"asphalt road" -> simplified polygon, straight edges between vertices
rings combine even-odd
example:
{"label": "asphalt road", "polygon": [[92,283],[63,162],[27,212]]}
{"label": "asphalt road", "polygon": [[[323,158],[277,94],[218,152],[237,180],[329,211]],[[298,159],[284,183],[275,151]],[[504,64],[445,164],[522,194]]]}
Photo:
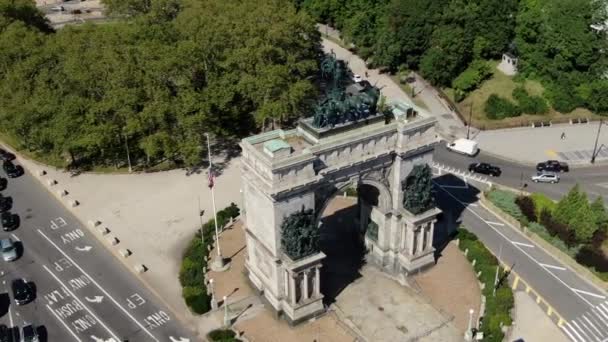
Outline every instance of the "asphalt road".
{"label": "asphalt road", "polygon": [[481,190],[475,187],[474,182],[465,182],[451,174],[444,174],[435,178],[438,205],[443,211],[442,219],[438,224],[443,226],[440,231],[453,231],[459,224],[476,234],[485,245],[506,264],[513,265],[514,271],[542,296],[549,304],[565,321],[560,327],[571,340],[579,342],[608,340],[608,304],[606,293],[578,275],[542,249],[480,205],[477,196]]}
{"label": "asphalt road", "polygon": [[558,200],[574,186],[578,183],[588,194],[591,200],[598,196],[602,196],[608,205],[608,165],[602,165],[582,167],[570,166],[570,172],[560,174],[560,182],[556,184],[542,183],[535,183],[530,180],[531,176],[536,173],[535,168],[531,166],[510,162],[488,155],[482,151],[475,157],[469,157],[446,150],[444,143],[436,147],[434,155],[434,161],[438,163],[448,165],[467,172],[469,164],[476,162],[486,162],[498,166],[502,169],[502,173],[500,177],[489,177],[489,181],[511,187],[521,189],[523,184],[526,184],[525,191],[532,192],[541,192],[554,199]]}
{"label": "asphalt road", "polygon": [[11,303],[7,312],[0,317],[0,323],[10,326],[21,326],[27,321],[43,327],[42,332],[47,335],[50,342],[84,341],[101,342],[122,341],[137,342],[176,342],[195,341],[191,332],[178,322],[166,307],[118,260],[51,194],[35,179],[27,173],[16,179],[9,179],[8,187],[2,193],[13,198],[13,212],[20,216],[20,226],[12,232],[0,232],[2,238],[11,237],[22,245],[23,255],[16,261],[8,263],[0,260],[3,284],[6,289],[12,279],[23,277],[36,285],[36,300],[26,305],[18,307]]}

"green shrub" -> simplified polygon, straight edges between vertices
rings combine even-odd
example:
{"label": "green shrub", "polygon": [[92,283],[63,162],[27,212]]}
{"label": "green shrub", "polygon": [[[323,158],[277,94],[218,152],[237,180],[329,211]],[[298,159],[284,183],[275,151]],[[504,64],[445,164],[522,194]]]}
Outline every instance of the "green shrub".
{"label": "green shrub", "polygon": [[495,120],[502,119],[510,117],[515,117],[521,115],[521,111],[519,107],[513,103],[506,99],[502,98],[495,94],[491,94],[487,99],[484,106],[484,110],[488,118]]}
{"label": "green shrub", "polygon": [[549,108],[544,98],[537,96],[532,96],[528,94],[524,87],[520,86],[513,90],[512,95],[517,101],[520,109],[523,113],[532,114],[545,114],[548,112]]}
{"label": "green shrub", "polygon": [[515,204],[516,194],[512,192],[503,190],[495,190],[490,191],[487,196],[490,201],[500,209],[506,213],[513,217],[523,224],[524,222],[527,223],[524,216],[519,207]]}
{"label": "green shrub", "polygon": [[194,287],[192,286],[183,287],[182,294],[186,304],[194,313],[199,314],[204,314],[210,310],[210,299],[206,292],[205,288],[201,286]]}
{"label": "green shrub", "polygon": [[551,199],[547,196],[541,193],[534,193],[529,196],[530,197],[534,203],[535,208],[536,212],[536,217],[539,218],[541,213],[543,209],[547,209],[551,214],[556,206],[556,203]]}
{"label": "green shrub", "polygon": [[234,331],[225,329],[217,329],[208,333],[208,338],[213,342],[236,342],[240,341],[240,340],[236,338],[236,335]]}
{"label": "green shrub", "polygon": [[179,279],[182,286],[203,286],[204,279],[204,275],[202,269],[201,262],[195,261],[187,257],[182,260],[179,275]]}
{"label": "green shrub", "polygon": [[486,79],[492,75],[492,72],[486,62],[481,60],[475,60],[469,65],[467,69],[462,72],[457,78],[452,81],[452,86],[455,91],[455,100],[459,102],[465,97],[467,93],[476,89]]}
{"label": "green shrub", "polygon": [[533,200],[527,196],[525,196],[521,195],[521,196],[516,197],[515,202],[528,222],[536,222],[537,220],[536,212]]}

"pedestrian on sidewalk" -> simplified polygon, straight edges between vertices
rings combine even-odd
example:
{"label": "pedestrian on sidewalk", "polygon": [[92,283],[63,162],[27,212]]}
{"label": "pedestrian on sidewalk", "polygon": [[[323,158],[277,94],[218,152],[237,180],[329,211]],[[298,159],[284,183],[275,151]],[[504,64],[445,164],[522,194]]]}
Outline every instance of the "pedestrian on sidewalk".
{"label": "pedestrian on sidewalk", "polygon": [[565,132],[562,132],[560,138],[562,140],[563,140],[567,137],[566,136]]}

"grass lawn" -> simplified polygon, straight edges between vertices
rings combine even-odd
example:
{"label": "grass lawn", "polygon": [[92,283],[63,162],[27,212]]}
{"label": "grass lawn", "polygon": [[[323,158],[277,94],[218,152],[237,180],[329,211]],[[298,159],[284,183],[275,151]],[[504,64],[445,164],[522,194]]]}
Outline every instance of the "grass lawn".
{"label": "grass lawn", "polygon": [[405,83],[401,83],[399,79],[400,79],[401,75],[406,75],[410,72],[401,72],[403,73],[398,73],[393,75],[389,75],[389,76],[393,81],[396,84],[412,99],[415,105],[423,109],[429,110],[428,109],[428,108],[424,102],[419,98],[421,97],[413,97],[413,99],[411,95],[412,93],[412,88],[409,84]]}
{"label": "grass lawn", "polygon": [[[518,117],[502,119],[503,120],[491,120],[486,117],[484,110],[485,101],[491,94],[495,94],[513,101],[512,92],[516,87],[522,84],[530,95],[535,95],[542,96],[544,89],[542,85],[538,81],[532,80],[515,80],[496,69],[499,61],[489,62],[494,73],[492,77],[484,82],[480,88],[472,92],[461,102],[456,104],[462,114],[467,116],[472,105],[473,126],[482,129],[493,129],[513,127],[526,126],[536,121],[552,121],[553,123],[566,122],[573,118],[600,118],[584,108],[579,108],[570,113],[565,114],[557,112],[551,108],[547,114],[543,115],[532,115],[524,114]],[[443,91],[453,99],[453,90],[448,88]]]}

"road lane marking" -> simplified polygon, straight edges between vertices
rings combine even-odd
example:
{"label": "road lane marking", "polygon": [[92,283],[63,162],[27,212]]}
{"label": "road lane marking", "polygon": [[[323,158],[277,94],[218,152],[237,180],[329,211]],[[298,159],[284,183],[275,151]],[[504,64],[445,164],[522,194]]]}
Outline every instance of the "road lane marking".
{"label": "road lane marking", "polygon": [[571,323],[577,328],[573,331],[577,332],[575,331],[577,330],[587,338],[582,339],[585,341],[590,341],[591,339],[587,333],[577,324],[575,320],[572,320]]}
{"label": "road lane marking", "polygon": [[606,322],[606,318],[605,318],[599,313],[598,312],[597,308],[594,308],[590,311],[598,318],[597,320],[602,323],[608,327],[608,322]]}
{"label": "road lane marking", "polygon": [[[522,246],[530,248],[535,248],[535,246],[531,244],[520,242],[514,241],[510,241],[513,245]],[[539,264],[540,266],[540,263]]]}
{"label": "road lane marking", "polygon": [[[590,306],[593,307],[594,305],[585,298],[562,280],[554,274],[547,268],[542,268],[544,269],[559,282],[564,286],[575,293],[577,296]],[[467,206],[454,195],[447,190],[442,188],[436,181],[432,181],[437,185],[445,192],[451,197],[459,203],[464,206],[464,209],[469,211],[475,215],[479,219],[483,222],[486,221],[480,215],[471,209],[466,207]],[[536,263],[537,265],[540,264],[536,259],[520,247],[514,243],[514,246],[530,259]],[[504,235],[501,231],[490,225],[487,225],[491,228],[500,236],[505,240],[510,241],[505,234]]]}
{"label": "road lane marking", "polygon": [[10,234],[13,239],[18,242],[19,242],[21,241],[17,235],[13,233]]}
{"label": "road lane marking", "polygon": [[576,339],[570,332],[568,327],[566,327],[570,324],[566,324],[566,326],[565,325],[561,325],[560,328],[569,336],[572,341],[578,342],[579,340]]}
{"label": "road lane marking", "polygon": [[540,263],[541,266],[546,268],[550,268],[558,270],[564,271],[568,270],[565,268],[560,266],[556,266],[542,263]]}
{"label": "road lane marking", "polygon": [[86,245],[88,246],[82,247],[78,247],[80,246],[75,247],[75,250],[82,252],[89,252],[92,248],[93,247]]}
{"label": "road lane marking", "polygon": [[86,272],[70,257],[55,243],[39,229],[36,230],[52,245],[67,259],[85,275],[94,283],[99,290],[100,290],[118,307],[133,321],[148,335],[155,341],[158,342],[160,341],[144,326],[136,319],[124,308],[104,289]]}
{"label": "road lane marking", "polygon": [[604,312],[604,308],[603,308],[600,303],[600,306],[599,304],[594,308],[597,309],[597,313],[598,312],[603,316],[605,320],[608,320],[608,315]]}
{"label": "road lane marking", "polygon": [[600,295],[586,291],[581,290],[574,288],[572,288],[572,290],[578,293],[579,293],[591,296],[597,298],[602,299],[606,299],[606,297],[602,295]]}
{"label": "road lane marking", "polygon": [[489,221],[484,221],[486,224],[500,226],[504,226],[504,223]]}
{"label": "road lane marking", "polygon": [[598,328],[591,322],[591,320],[584,315],[582,315],[582,318],[587,321],[588,324],[600,335],[598,336],[602,336],[602,334]]}
{"label": "road lane marking", "polygon": [[81,306],[85,309],[109,332],[111,336],[115,337],[118,341],[119,340],[116,334],[88,308],[62,281],[45,265],[43,265],[43,267],[60,285],[64,287],[64,288],[74,299],[78,301]]}
{"label": "road lane marking", "polygon": [[102,296],[94,296],[92,299],[86,296],[85,295],[85,300],[86,300],[91,303],[101,303],[104,297]]}
{"label": "road lane marking", "polygon": [[172,336],[170,336],[170,341],[173,342],[189,342],[190,340],[190,339],[182,337],[179,337],[179,339]]}
{"label": "road lane marking", "polygon": [[64,327],[65,329],[69,331],[76,341],[81,342],[83,341],[69,328],[69,326],[62,320],[61,320],[59,316],[53,311],[47,303],[46,305],[47,309],[51,312]]}
{"label": "road lane marking", "polygon": [[599,337],[584,323],[579,317],[579,322],[584,329],[590,334],[599,342],[601,341]]}

